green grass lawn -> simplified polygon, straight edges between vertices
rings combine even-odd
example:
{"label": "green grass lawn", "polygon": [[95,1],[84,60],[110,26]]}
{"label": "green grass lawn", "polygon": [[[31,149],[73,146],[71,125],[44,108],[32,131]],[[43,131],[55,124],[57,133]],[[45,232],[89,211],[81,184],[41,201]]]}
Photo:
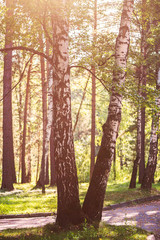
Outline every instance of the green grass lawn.
{"label": "green grass lawn", "polygon": [[145,231],[135,227],[125,226],[113,226],[102,224],[99,229],[95,229],[93,226],[89,226],[85,225],[79,230],[75,228],[71,230],[67,231],[55,228],[54,225],[48,225],[43,228],[30,229],[12,230],[7,230],[0,233],[0,240],[17,240],[15,239],[22,240],[75,240],[100,240],[104,239],[109,240],[145,240],[149,234]]}
{"label": "green grass lawn", "polygon": [[[40,189],[31,190],[34,186],[30,184],[15,184],[15,191],[8,193],[0,191],[0,214],[17,214],[45,212],[55,212],[57,207],[57,194],[56,187],[52,188],[46,188],[46,194],[43,196]],[[147,192],[141,191],[139,184],[136,189],[128,189],[129,182],[124,183],[109,183],[107,188],[105,197],[104,206],[127,201],[148,196],[160,194],[160,183],[154,184],[151,193]],[[88,187],[88,183],[82,183],[79,185],[80,193],[80,200],[82,204]]]}

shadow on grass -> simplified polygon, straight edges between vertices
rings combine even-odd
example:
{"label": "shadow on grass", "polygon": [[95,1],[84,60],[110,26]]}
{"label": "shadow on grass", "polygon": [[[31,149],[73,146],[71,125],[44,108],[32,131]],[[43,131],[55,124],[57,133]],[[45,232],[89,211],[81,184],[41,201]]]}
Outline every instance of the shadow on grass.
{"label": "shadow on grass", "polygon": [[55,240],[74,240],[72,239],[81,240],[97,240],[101,239],[116,240],[132,240],[137,239],[142,240],[146,239],[148,233],[138,228],[125,226],[119,226],[101,225],[99,229],[96,229],[92,226],[88,226],[85,224],[82,228],[75,227],[67,231],[66,229],[66,231],[59,229],[53,225],[48,225],[43,228],[31,229],[11,230],[2,232],[0,236],[0,240],[17,240],[15,239],[22,240]]}

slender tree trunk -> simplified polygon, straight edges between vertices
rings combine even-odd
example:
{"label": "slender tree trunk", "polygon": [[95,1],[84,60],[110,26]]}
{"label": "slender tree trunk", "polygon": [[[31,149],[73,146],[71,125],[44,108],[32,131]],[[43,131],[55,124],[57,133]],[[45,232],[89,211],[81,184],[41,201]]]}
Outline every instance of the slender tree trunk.
{"label": "slender tree trunk", "polygon": [[137,172],[141,157],[141,111],[142,110],[138,109],[137,116],[137,139],[136,154],[137,154],[133,164],[133,168],[130,184],[129,188],[136,188],[136,182],[137,176]]}
{"label": "slender tree trunk", "polygon": [[96,124],[95,120],[96,114],[96,80],[94,74],[95,76],[95,68],[93,65],[92,69],[92,73],[93,71],[94,75],[92,75],[92,111],[91,128],[91,155],[90,172],[90,181],[93,173],[95,162],[95,132]]}
{"label": "slender tree trunk", "polygon": [[[152,122],[151,130],[150,145],[149,156],[147,166],[145,170],[144,176],[142,182],[141,189],[151,190],[154,177],[154,175],[156,168],[157,161],[158,145],[158,139],[159,121],[159,113],[157,109],[154,115],[153,113]],[[160,90],[160,68],[159,68],[157,80],[157,90]],[[156,100],[156,104],[159,109],[160,107],[160,95]]]}
{"label": "slender tree trunk", "polygon": [[[40,161],[40,139],[39,141],[40,137],[40,133],[38,130],[38,138],[37,143],[38,147],[37,145],[38,150],[37,148],[38,153],[37,160],[37,164],[36,177],[36,184],[38,180],[39,169]],[[39,127],[39,124],[38,125]]]}
{"label": "slender tree trunk", "polygon": [[64,227],[70,224],[77,224],[83,221],[80,203],[79,199],[78,182],[76,165],[75,160],[72,126],[71,109],[71,102],[70,81],[69,58],[68,48],[69,46],[69,40],[68,33],[69,31],[67,17],[65,18],[65,13],[64,12],[67,5],[67,1],[60,0],[56,6],[56,12],[54,16],[54,34],[53,57],[53,65],[54,63],[53,74],[54,79],[53,83],[54,87],[53,88],[54,92],[53,96],[54,100],[54,119],[55,123],[54,132],[54,152],[56,165],[57,177],[58,202],[57,217],[56,221],[59,225]]}
{"label": "slender tree trunk", "polygon": [[120,161],[120,169],[123,170],[123,157],[122,144],[122,139],[120,137],[120,145],[119,143],[120,147],[119,145],[120,149],[120,152],[119,150],[120,153],[119,152]]}
{"label": "slender tree trunk", "polygon": [[57,183],[57,176],[55,163],[54,148],[54,123],[52,123],[51,135],[50,140],[50,159],[51,171],[51,175],[50,186],[55,186]]}
{"label": "slender tree trunk", "polygon": [[124,0],[123,9],[121,19],[119,34],[116,41],[115,52],[116,68],[113,75],[113,86],[108,112],[108,117],[106,122],[103,126],[103,135],[100,149],[98,154],[91,181],[84,202],[83,207],[83,211],[88,219],[92,222],[95,221],[99,223],[101,219],[104,199],[109,175],[114,154],[116,142],[116,139],[118,135],[119,127],[121,119],[122,96],[121,93],[117,92],[116,88],[123,86],[125,80],[126,70],[125,72],[126,66],[127,58],[130,39],[130,19],[132,14],[133,6],[134,1],[128,0]]}
{"label": "slender tree trunk", "polygon": [[115,147],[113,161],[113,168],[114,180],[116,180],[116,145]]}
{"label": "slender tree trunk", "polygon": [[21,183],[25,183],[27,182],[26,175],[26,166],[25,161],[26,145],[26,138],[27,122],[27,112],[29,96],[29,92],[30,78],[32,63],[30,63],[28,70],[27,82],[26,89],[25,108],[24,106],[24,119],[23,134],[22,151],[22,156],[21,160],[22,166],[21,179]]}
{"label": "slender tree trunk", "polygon": [[23,138],[22,133],[22,120],[23,122],[22,117],[22,88],[21,88],[22,86],[20,81],[19,86],[19,108],[18,106],[19,112],[19,134],[20,132],[19,137],[19,171],[18,178],[18,182],[20,182],[21,176],[21,164],[22,148],[22,142]]}
{"label": "slender tree trunk", "polygon": [[[139,183],[141,183],[144,175],[145,167],[145,108],[144,106],[141,110],[141,156],[139,166]],[[143,86],[145,86],[144,84]]]}
{"label": "slender tree trunk", "polygon": [[[23,110],[22,103],[22,85],[21,81],[20,81],[17,87],[17,102],[18,112],[18,116],[19,122],[18,120],[19,126],[19,140],[18,157],[19,161],[18,168],[18,181],[20,184],[21,178],[21,164],[22,148],[22,139],[23,141],[22,136],[23,138],[22,133],[22,121],[23,123],[22,114],[22,108]],[[19,72],[19,76],[23,75],[22,74],[20,66],[20,56],[21,55],[17,54],[18,60]]]}
{"label": "slender tree trunk", "polygon": [[[133,164],[133,168],[130,184],[129,188],[136,188],[136,182],[137,176],[137,172],[141,157],[141,111],[140,106],[138,106],[137,117],[137,139],[136,154],[137,154]],[[139,81],[138,92],[140,96],[141,93],[141,81]]]}
{"label": "slender tree trunk", "polygon": [[[41,169],[38,182],[37,183],[36,187],[42,187],[43,183],[43,178],[42,180],[44,174],[42,173],[46,170],[47,172],[47,166],[43,165],[45,164],[45,160],[46,148],[46,140],[47,122],[47,83],[45,75],[45,62],[43,57],[40,57],[41,67],[41,71],[42,89],[42,100],[43,118],[43,150],[42,154]],[[49,182],[49,177],[48,172],[45,173],[46,179],[44,179],[44,184],[48,184]],[[44,49],[43,42],[42,38],[41,41],[41,48]],[[48,155],[47,158],[46,165],[48,161]]]}
{"label": "slender tree trunk", "polygon": [[[95,72],[96,74],[95,66],[92,66],[92,71],[94,75],[92,75],[92,110],[91,127],[91,156],[90,173],[90,181],[93,173],[95,162],[95,138],[96,120],[96,83]],[[93,43],[94,43],[96,39],[97,21],[97,0],[95,0],[94,3],[94,26],[93,39]]]}
{"label": "slender tree trunk", "polygon": [[139,183],[142,183],[143,175],[144,177],[145,165],[145,106],[146,92],[145,87],[146,89],[147,68],[146,63],[147,45],[147,41],[146,43],[147,38],[146,33],[147,35],[148,27],[148,19],[146,19],[146,6],[147,2],[146,0],[142,0],[142,24],[141,43],[141,53],[143,57],[144,61],[143,65],[141,67],[141,74],[142,92],[142,98],[144,99],[144,103],[142,103],[141,114],[141,156],[139,166]]}
{"label": "slender tree trunk", "polygon": [[26,180],[29,184],[31,181],[31,125],[30,127],[31,123],[30,119],[31,117],[31,96],[30,85],[29,88],[29,95],[28,108],[29,106],[28,113],[28,121],[29,119],[28,124],[28,141],[27,156],[28,154],[27,161],[27,171]]}
{"label": "slender tree trunk", "polygon": [[[2,174],[2,184],[1,188],[4,189],[9,190],[13,190],[13,183],[16,182],[16,177],[14,161],[13,137],[12,122],[12,94],[11,90],[12,80],[12,51],[8,51],[4,56],[4,65],[3,86],[3,94],[4,98],[3,103],[3,153]],[[11,23],[13,15],[13,2],[10,0],[6,0],[6,6],[8,10],[6,12],[6,23],[5,44],[5,48],[13,47],[12,46],[12,42],[11,37],[13,33]]]}
{"label": "slender tree trunk", "polygon": [[[50,172],[51,170],[50,186],[54,186],[57,185],[57,178],[56,165],[55,161],[54,146],[54,131],[55,123],[54,119],[52,121],[51,135],[50,140]],[[51,69],[51,67],[49,63],[47,61],[47,81],[49,82],[50,73]],[[49,43],[47,40],[46,47],[46,52],[48,56],[49,54]],[[54,118],[54,98],[53,100],[53,118]],[[54,39],[54,36],[53,37]]]}

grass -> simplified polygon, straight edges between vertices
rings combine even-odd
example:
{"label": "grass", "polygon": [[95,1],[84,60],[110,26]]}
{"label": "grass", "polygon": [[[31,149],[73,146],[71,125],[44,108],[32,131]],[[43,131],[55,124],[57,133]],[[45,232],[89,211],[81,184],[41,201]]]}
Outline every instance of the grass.
{"label": "grass", "polygon": [[[42,196],[40,188],[32,191],[33,185],[29,184],[15,184],[15,188],[16,190],[10,193],[7,193],[0,191],[0,214],[17,214],[45,212],[55,212],[57,207],[57,192],[55,187],[46,189],[46,194]],[[129,182],[124,183],[109,183],[107,189],[104,204],[104,206],[110,205],[135,199],[155,195],[160,194],[160,183],[154,184],[151,193],[147,192],[141,191],[139,184],[136,189],[128,189]],[[82,205],[88,187],[88,183],[81,183],[79,187],[80,189],[80,200]]]}
{"label": "grass", "polygon": [[[152,189],[151,192],[145,191],[141,191],[140,186],[140,184],[137,184],[137,188],[135,189],[128,189],[129,183],[130,182],[126,182],[124,183],[109,183],[107,187],[106,194],[104,202],[104,206],[106,206],[122,202],[124,202],[136,199],[160,194],[160,183],[154,184]],[[82,204],[86,192],[89,184],[83,183],[81,184],[80,185],[80,198]]]}
{"label": "grass", "polygon": [[50,240],[54,239],[59,240],[103,240],[136,240],[145,240],[149,234],[145,231],[135,227],[125,226],[113,226],[102,224],[99,229],[95,229],[93,226],[89,226],[85,225],[81,229],[76,229],[76,226],[75,228],[68,231],[63,231],[65,230],[58,229],[52,225],[48,225],[43,228],[28,229],[14,230],[7,230],[0,233],[0,240],[33,240]]}
{"label": "grass", "polygon": [[[17,240],[50,240],[54,239],[59,240],[100,240],[104,239],[109,240],[142,240],[147,238],[148,233],[145,231],[135,227],[127,226],[114,226],[106,225],[103,223],[98,230],[91,226],[86,226],[85,224],[81,230],[75,228],[69,231],[64,231],[53,228],[53,225],[48,225],[43,228],[11,230],[7,230],[0,232],[0,240]],[[55,187],[46,189],[46,194],[42,196],[41,189],[31,190],[34,186],[30,184],[25,184],[21,185],[15,184],[15,188],[16,190],[10,193],[0,191],[0,214],[16,214],[29,213],[48,212],[52,212],[56,211],[57,203],[57,192]],[[160,183],[154,184],[151,192],[144,192],[140,190],[140,185],[137,185],[137,189],[128,189],[129,182],[123,183],[109,183],[107,188],[104,206],[121,202],[123,202],[139,198],[153,195],[160,194]],[[80,191],[80,200],[82,204],[88,187],[88,183],[82,183],[79,185]]]}

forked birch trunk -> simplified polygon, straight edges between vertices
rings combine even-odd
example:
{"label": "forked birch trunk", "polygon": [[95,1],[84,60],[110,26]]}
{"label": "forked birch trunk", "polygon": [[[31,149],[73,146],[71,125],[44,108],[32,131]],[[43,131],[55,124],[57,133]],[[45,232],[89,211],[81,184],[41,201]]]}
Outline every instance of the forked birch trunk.
{"label": "forked birch trunk", "polygon": [[53,61],[53,81],[54,115],[55,126],[54,129],[54,152],[56,165],[57,177],[58,203],[57,216],[56,223],[64,227],[70,224],[77,224],[83,221],[83,218],[81,214],[81,208],[79,198],[78,182],[76,165],[75,160],[72,126],[71,109],[71,100],[70,81],[69,58],[69,54],[68,50],[69,46],[69,37],[68,35],[69,29],[66,10],[67,2],[66,0],[61,0],[57,1],[55,7],[54,24],[54,30]]}
{"label": "forked birch trunk", "polygon": [[[152,120],[151,132],[150,141],[150,147],[148,161],[147,166],[144,173],[144,177],[143,178],[141,187],[142,189],[151,190],[152,186],[153,178],[154,180],[154,175],[156,168],[157,161],[158,145],[158,139],[159,121],[159,110],[156,110],[156,113],[153,115]],[[160,90],[160,68],[159,68],[157,80],[157,90]],[[160,109],[160,95],[156,100],[156,104],[158,109]]]}
{"label": "forked birch trunk", "polygon": [[106,122],[103,126],[103,135],[100,149],[97,158],[89,188],[84,201],[83,207],[82,209],[88,220],[92,222],[94,221],[99,223],[101,219],[104,199],[109,175],[114,154],[117,136],[121,119],[122,97],[122,93],[118,92],[117,88],[122,87],[124,83],[126,74],[126,65],[129,46],[130,40],[130,24],[134,0],[124,0],[123,8],[120,25],[119,34],[116,41],[115,52],[115,58],[116,64],[115,69],[113,75],[113,86],[108,112],[108,117]]}

